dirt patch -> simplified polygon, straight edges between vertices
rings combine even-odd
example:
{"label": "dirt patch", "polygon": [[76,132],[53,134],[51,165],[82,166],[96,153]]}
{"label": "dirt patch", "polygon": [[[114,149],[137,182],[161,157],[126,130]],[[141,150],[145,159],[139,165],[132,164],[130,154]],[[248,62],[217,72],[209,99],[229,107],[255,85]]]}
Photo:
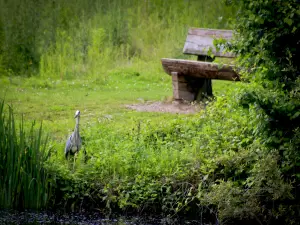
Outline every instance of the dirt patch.
{"label": "dirt patch", "polygon": [[197,112],[204,108],[204,106],[198,103],[194,103],[184,102],[172,101],[174,102],[148,102],[137,104],[126,105],[127,108],[132,109],[137,111],[154,112],[173,113],[188,114],[192,114]]}

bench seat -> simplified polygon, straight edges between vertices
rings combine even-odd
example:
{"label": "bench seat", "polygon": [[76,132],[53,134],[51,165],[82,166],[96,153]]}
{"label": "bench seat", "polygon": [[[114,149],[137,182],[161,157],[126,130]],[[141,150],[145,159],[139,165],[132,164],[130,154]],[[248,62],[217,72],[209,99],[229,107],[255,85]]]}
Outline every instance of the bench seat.
{"label": "bench seat", "polygon": [[183,54],[196,55],[198,60],[190,60],[176,59],[162,58],[161,61],[164,71],[168,74],[172,76],[173,90],[173,100],[200,101],[213,97],[211,80],[215,79],[233,81],[240,81],[240,75],[234,70],[232,65],[223,65],[212,63],[215,57],[220,57],[233,58],[236,56],[232,53],[223,51],[225,46],[219,45],[217,49],[214,45],[214,40],[220,38],[229,42],[232,38],[233,34],[231,30],[204,29],[202,28],[190,28],[188,32],[183,50]]}
{"label": "bench seat", "polygon": [[170,75],[175,72],[180,76],[188,76],[202,78],[217,79],[221,80],[240,81],[240,78],[238,74],[234,71],[232,66],[224,64],[225,65],[220,66],[219,64],[207,62],[187,60],[177,59],[162,58],[161,60],[163,68],[166,73]]}

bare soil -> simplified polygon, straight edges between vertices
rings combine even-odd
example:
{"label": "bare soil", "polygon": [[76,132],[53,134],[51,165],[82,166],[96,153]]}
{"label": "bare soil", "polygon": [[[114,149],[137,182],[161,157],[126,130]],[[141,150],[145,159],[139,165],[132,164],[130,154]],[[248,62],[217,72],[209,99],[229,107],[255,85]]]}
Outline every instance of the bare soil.
{"label": "bare soil", "polygon": [[198,104],[200,103],[181,102],[177,101],[172,101],[174,102],[148,102],[136,104],[126,105],[127,108],[138,111],[151,112],[174,113],[177,114],[193,114],[200,111],[202,109],[204,109],[204,105]]}

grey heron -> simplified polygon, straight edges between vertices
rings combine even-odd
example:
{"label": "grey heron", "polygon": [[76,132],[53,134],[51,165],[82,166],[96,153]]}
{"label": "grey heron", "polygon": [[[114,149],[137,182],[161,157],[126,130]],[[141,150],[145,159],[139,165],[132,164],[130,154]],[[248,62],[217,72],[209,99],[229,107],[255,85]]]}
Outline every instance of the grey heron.
{"label": "grey heron", "polygon": [[81,111],[77,110],[74,117],[76,121],[74,132],[71,134],[66,143],[65,152],[65,156],[67,160],[69,154],[73,155],[78,152],[79,152],[80,148],[81,148],[82,142],[79,132],[79,128],[80,112]]}

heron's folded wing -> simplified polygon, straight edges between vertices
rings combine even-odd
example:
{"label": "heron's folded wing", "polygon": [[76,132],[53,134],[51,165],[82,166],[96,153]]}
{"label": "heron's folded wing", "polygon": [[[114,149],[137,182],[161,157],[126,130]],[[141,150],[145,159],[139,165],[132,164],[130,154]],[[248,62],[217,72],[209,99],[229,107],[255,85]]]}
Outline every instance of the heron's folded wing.
{"label": "heron's folded wing", "polygon": [[72,147],[72,140],[73,134],[71,135],[70,136],[67,140],[65,148],[65,155],[69,150],[70,152],[70,150]]}

